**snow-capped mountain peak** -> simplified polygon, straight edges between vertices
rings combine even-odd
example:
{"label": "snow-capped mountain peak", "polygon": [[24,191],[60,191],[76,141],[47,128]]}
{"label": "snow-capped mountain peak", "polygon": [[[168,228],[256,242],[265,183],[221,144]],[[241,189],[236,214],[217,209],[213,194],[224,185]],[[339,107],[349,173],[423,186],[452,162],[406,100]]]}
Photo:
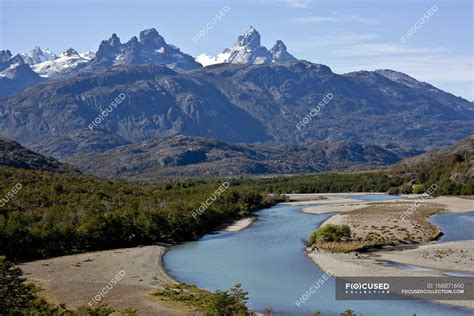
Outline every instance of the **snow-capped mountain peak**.
{"label": "snow-capped mountain peak", "polygon": [[91,51],[86,51],[88,52],[80,53],[78,54],[83,58],[90,60],[94,58],[96,54],[95,52]]}
{"label": "snow-capped mountain peak", "polygon": [[56,59],[58,56],[54,54],[51,50],[47,49],[42,49],[38,46],[37,46],[30,52],[21,54],[23,60],[31,66],[47,61],[51,61]]}
{"label": "snow-capped mountain peak", "polygon": [[288,53],[286,45],[281,40],[277,40],[275,44],[270,51],[271,55],[272,53],[272,58],[274,62],[277,61],[283,61],[296,60],[296,58],[289,53]]}
{"label": "snow-capped mountain peak", "polygon": [[248,30],[242,35],[239,36],[236,43],[235,44],[236,47],[239,47],[248,46],[252,48],[255,48],[261,45],[260,41],[261,39],[259,32],[254,28],[251,25]]}
{"label": "snow-capped mountain peak", "polygon": [[40,76],[49,78],[59,74],[64,74],[81,69],[89,62],[91,58],[85,57],[84,54],[79,54],[75,49],[71,48],[64,52],[55,59],[36,64],[32,67],[34,71],[40,75]]}
{"label": "snow-capped mountain peak", "polygon": [[60,55],[63,56],[71,57],[74,56],[79,56],[79,54],[75,49],[71,48],[70,48],[62,54]]}
{"label": "snow-capped mountain peak", "polygon": [[289,53],[288,53],[286,45],[279,39],[270,51],[265,47],[261,45],[261,37],[259,32],[254,27],[250,26],[248,30],[242,35],[240,35],[232,48],[227,48],[221,53],[215,56],[209,56],[205,54],[202,54],[196,57],[196,60],[204,66],[221,63],[246,64],[263,64],[282,61],[297,60]]}
{"label": "snow-capped mountain peak", "polygon": [[0,57],[1,55],[3,59],[9,56],[11,57],[0,63],[0,75],[4,75],[3,74],[4,71],[14,69],[21,65],[25,64],[24,60],[23,59],[20,54],[18,54],[12,57],[10,51],[6,51],[6,54],[1,54],[5,51],[1,51],[3,52],[0,52]]}
{"label": "snow-capped mountain peak", "polygon": [[181,70],[188,70],[195,69],[201,66],[196,62],[193,57],[182,52],[174,46],[167,43],[164,38],[160,35],[156,29],[152,28],[141,31],[138,38],[134,35],[128,42],[121,44],[119,39],[114,33],[108,41],[102,41],[94,59],[91,62],[91,67],[108,67],[121,64],[164,64],[169,68]]}

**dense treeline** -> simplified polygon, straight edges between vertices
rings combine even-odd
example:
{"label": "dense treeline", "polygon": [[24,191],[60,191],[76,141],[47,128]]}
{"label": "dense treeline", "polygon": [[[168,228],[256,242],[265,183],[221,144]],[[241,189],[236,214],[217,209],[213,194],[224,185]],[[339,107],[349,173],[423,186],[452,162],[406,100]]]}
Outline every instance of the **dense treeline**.
{"label": "dense treeline", "polygon": [[401,185],[404,181],[399,177],[390,175],[383,171],[369,171],[365,172],[329,173],[307,175],[283,176],[268,178],[251,179],[247,178],[235,179],[229,183],[233,185],[239,185],[254,191],[272,193],[327,193],[350,192],[386,192],[391,188]]}
{"label": "dense treeline", "polygon": [[[171,184],[146,185],[128,182],[110,181],[82,175],[61,175],[52,173],[0,167],[0,197],[6,196],[19,182],[22,188],[0,209],[0,255],[5,255],[11,260],[19,261],[49,257],[84,251],[107,249],[157,243],[172,243],[194,239],[224,223],[243,217],[259,209],[272,205],[274,199],[246,189],[230,187],[219,195],[214,195],[215,190],[221,185],[222,181],[196,182],[178,182]],[[192,215],[207,200],[211,202],[199,216]]]}

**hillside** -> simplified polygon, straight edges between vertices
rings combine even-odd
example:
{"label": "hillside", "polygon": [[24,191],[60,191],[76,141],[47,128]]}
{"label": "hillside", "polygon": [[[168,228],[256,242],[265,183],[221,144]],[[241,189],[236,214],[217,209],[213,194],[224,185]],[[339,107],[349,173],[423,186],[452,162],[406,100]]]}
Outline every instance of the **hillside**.
{"label": "hillside", "polygon": [[24,147],[18,143],[10,140],[0,139],[0,166],[33,170],[37,170],[55,172],[63,173],[68,172],[68,173],[75,172],[72,168],[52,158],[38,154]]}
{"label": "hillside", "polygon": [[421,155],[405,159],[400,162],[392,168],[391,173],[395,174],[403,179],[405,185],[400,188],[401,193],[409,193],[413,192],[417,193],[421,193],[434,183],[438,186],[437,194],[474,194],[474,134],[467,138],[449,147],[431,151]]}
{"label": "hillside", "polygon": [[392,151],[376,146],[362,145],[351,142],[339,142],[331,144],[323,141],[306,143],[299,145],[261,145],[233,144],[204,138],[184,136],[170,136],[118,147],[101,153],[94,153],[82,154],[70,157],[66,161],[84,172],[104,177],[129,179],[154,180],[164,177],[189,176],[197,177],[218,176],[256,175],[265,174],[284,174],[308,172],[321,172],[342,169],[352,169],[371,166],[378,166],[392,164],[405,157]]}

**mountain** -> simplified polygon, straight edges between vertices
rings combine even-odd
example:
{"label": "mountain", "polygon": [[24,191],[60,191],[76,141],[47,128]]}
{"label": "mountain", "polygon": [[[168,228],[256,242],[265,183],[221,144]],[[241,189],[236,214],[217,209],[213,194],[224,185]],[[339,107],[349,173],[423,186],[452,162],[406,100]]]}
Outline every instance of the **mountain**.
{"label": "mountain", "polygon": [[48,49],[41,49],[41,48],[37,46],[30,52],[21,54],[22,57],[25,62],[31,66],[48,61],[52,61],[58,58],[55,54]]}
{"label": "mountain", "polygon": [[[95,128],[115,134],[132,143],[164,136],[179,134],[212,138],[228,142],[250,143],[271,141],[275,143],[302,143],[316,141],[347,141],[383,146],[393,144],[400,147],[424,150],[447,145],[474,133],[474,108],[473,103],[419,82],[416,86],[411,87],[375,72],[362,71],[340,75],[333,73],[329,67],[304,61],[290,61],[267,64],[250,65],[232,64],[219,64],[184,73],[178,73],[162,65],[122,65],[95,71],[85,71],[73,77],[37,85],[20,94],[0,100],[0,136],[14,139],[27,145],[63,134],[85,129],[122,93],[127,97]],[[329,102],[321,107],[323,99]]]}
{"label": "mountain", "polygon": [[206,66],[221,63],[244,64],[260,64],[296,60],[287,50],[287,48],[281,40],[278,40],[270,51],[265,47],[261,45],[261,37],[259,32],[251,26],[243,35],[239,36],[233,47],[225,49],[222,53],[215,56],[207,56],[205,53],[200,55],[195,59],[204,66]]}
{"label": "mountain", "polygon": [[54,137],[46,138],[29,144],[29,148],[44,155],[52,157],[59,160],[64,160],[68,157],[77,154],[93,152],[99,153],[120,146],[130,144],[130,142],[115,134],[107,132],[103,130],[95,130],[83,129],[67,133],[54,135]]}
{"label": "mountain", "polygon": [[405,185],[398,188],[398,192],[407,193],[422,193],[432,185],[437,188],[436,194],[472,194],[474,191],[474,135],[472,135],[448,147],[433,150],[418,156],[404,159],[392,168],[391,173],[401,177],[404,181]]}
{"label": "mountain", "polygon": [[25,63],[23,59],[19,54],[12,56],[10,51],[6,50],[7,51],[0,51],[0,97],[6,96],[23,90],[28,87],[43,80],[31,69],[29,65]]}
{"label": "mountain", "polygon": [[4,166],[16,168],[47,171],[64,173],[77,172],[68,166],[52,158],[49,158],[36,153],[24,147],[18,143],[10,140],[0,139],[0,166]]}
{"label": "mountain", "polygon": [[76,72],[84,68],[91,59],[88,54],[80,54],[74,49],[70,48],[55,59],[36,64],[33,66],[33,70],[38,74],[43,77],[50,78],[55,76],[68,74]]}
{"label": "mountain", "polygon": [[101,123],[97,128],[119,135],[129,141],[134,142],[165,135],[182,134],[210,137],[217,135],[222,139],[234,142],[252,142],[268,140],[263,124],[243,110],[230,102],[211,82],[188,75],[178,73],[162,65],[122,65],[100,71],[84,72],[72,78],[35,86],[25,91],[19,96],[14,96],[0,101],[0,134],[30,144],[70,132],[85,129],[121,94],[125,95],[124,99]]}
{"label": "mountain", "polygon": [[165,39],[158,33],[156,29],[152,28],[140,32],[139,38],[134,36],[127,42],[122,44],[115,33],[107,40],[102,41],[96,54],[87,69],[110,67],[114,65],[147,64],[153,63],[156,64],[164,64],[174,70],[190,70],[199,68],[202,66],[195,61],[193,57],[182,52],[174,46],[166,43]]}
{"label": "mountain", "polygon": [[298,145],[262,145],[232,144],[204,138],[178,135],[168,137],[158,138],[142,142],[122,146],[100,153],[81,154],[69,157],[66,161],[80,169],[84,172],[104,177],[149,180],[165,176],[233,176],[247,174],[272,174],[314,172],[392,164],[402,158],[391,151],[377,146],[369,146],[348,142],[340,142],[332,144],[325,142],[317,142]]}
{"label": "mountain", "polygon": [[[293,61],[284,63],[242,66],[217,65],[204,68],[203,72],[228,79],[236,85],[231,87],[223,79],[215,81],[230,100],[267,124],[267,131],[277,142],[286,142],[320,140],[335,141],[346,140],[379,144],[395,143],[399,146],[424,148],[449,145],[453,142],[446,139],[459,140],[473,133],[474,104],[463,99],[437,89],[433,92],[425,88],[411,87],[383,76],[375,72],[363,71],[339,75],[332,72],[329,67],[302,61]],[[313,109],[318,106],[330,92],[334,98],[307,124],[301,124],[304,118]]]}

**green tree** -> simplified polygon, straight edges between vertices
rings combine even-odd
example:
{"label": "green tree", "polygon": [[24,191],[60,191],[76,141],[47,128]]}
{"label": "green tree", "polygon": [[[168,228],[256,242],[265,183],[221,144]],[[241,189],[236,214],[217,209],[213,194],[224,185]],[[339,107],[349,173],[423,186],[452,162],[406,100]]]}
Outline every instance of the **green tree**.
{"label": "green tree", "polygon": [[248,292],[246,292],[241,288],[241,284],[237,284],[229,290],[225,291],[216,291],[213,296],[210,303],[206,314],[210,316],[240,316],[255,315],[249,311],[246,305],[248,298]]}
{"label": "green tree", "polygon": [[42,298],[37,295],[38,290],[33,284],[27,283],[25,278],[21,277],[23,273],[20,268],[16,267],[10,262],[0,258],[0,310],[3,315],[37,315],[52,316],[74,315],[73,312],[67,310],[62,306],[55,306],[50,304]]}

